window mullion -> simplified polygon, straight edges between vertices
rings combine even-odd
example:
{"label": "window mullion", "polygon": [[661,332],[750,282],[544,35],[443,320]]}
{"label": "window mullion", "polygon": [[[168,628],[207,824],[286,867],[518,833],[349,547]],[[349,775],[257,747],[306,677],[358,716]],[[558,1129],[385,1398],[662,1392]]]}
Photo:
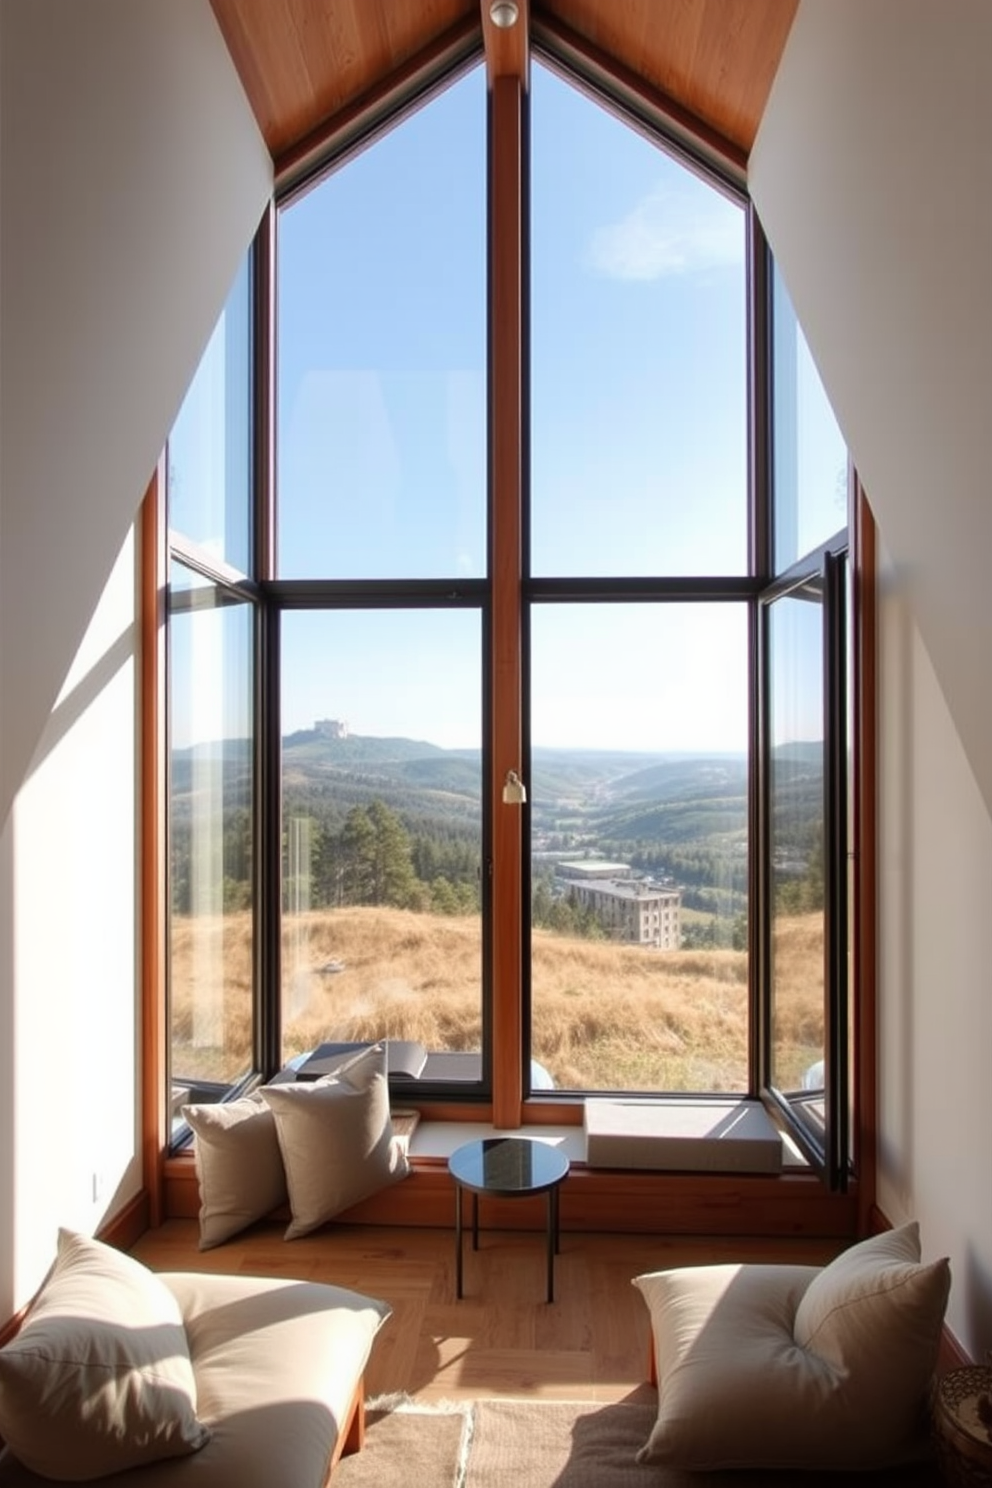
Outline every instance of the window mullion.
{"label": "window mullion", "polygon": [[503,803],[502,788],[508,772],[521,769],[522,730],[521,713],[522,668],[521,653],[523,365],[523,89],[518,77],[504,76],[494,79],[490,96],[490,316],[490,568],[492,583],[492,706],[491,710],[493,849],[492,898],[493,926],[493,1117],[495,1125],[508,1129],[520,1125],[522,1100],[522,911],[520,885],[522,858],[523,808]]}

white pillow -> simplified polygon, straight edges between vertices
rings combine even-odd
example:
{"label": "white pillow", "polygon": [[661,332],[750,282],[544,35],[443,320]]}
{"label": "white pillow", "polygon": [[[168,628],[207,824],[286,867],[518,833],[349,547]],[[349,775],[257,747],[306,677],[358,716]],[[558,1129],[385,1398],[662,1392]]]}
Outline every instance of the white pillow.
{"label": "white pillow", "polygon": [[200,1196],[200,1250],[216,1246],[286,1202],[287,1188],[273,1112],[258,1091],[232,1102],[182,1106],[182,1113],[195,1134],[195,1158]]}
{"label": "white pillow", "polygon": [[318,1082],[262,1086],[261,1094],[272,1108],[285,1172],[292,1220],[285,1233],[287,1240],[307,1234],[340,1212],[410,1173],[409,1164],[400,1142],[394,1136],[390,1115],[385,1055],[382,1045],[373,1045]]}
{"label": "white pillow", "polygon": [[775,1468],[799,1470],[880,1468],[913,1460],[926,1452],[926,1389],[935,1364],[949,1284],[947,1259],[922,1266],[915,1224],[854,1246],[826,1267],[739,1265],[692,1267],[643,1275],[634,1279],[651,1313],[659,1394],[657,1421],[637,1460],[696,1470]]}
{"label": "white pillow", "polygon": [[29,1470],[50,1478],[78,1481],[101,1477],[133,1466],[192,1453],[208,1442],[210,1431],[196,1417],[196,1386],[179,1305],[163,1282],[135,1259],[96,1240],[64,1229],[59,1231],[57,1257],[19,1332],[0,1352],[0,1434],[12,1452]]}
{"label": "white pillow", "polygon": [[949,1261],[945,1258],[922,1265],[918,1223],[914,1221],[866,1240],[842,1253],[814,1279],[798,1307],[794,1331],[797,1344],[829,1365],[835,1382],[834,1409],[837,1422],[860,1423],[869,1411],[872,1438],[879,1461],[899,1462],[918,1455],[924,1444],[925,1423],[922,1408],[935,1367],[950,1284]]}

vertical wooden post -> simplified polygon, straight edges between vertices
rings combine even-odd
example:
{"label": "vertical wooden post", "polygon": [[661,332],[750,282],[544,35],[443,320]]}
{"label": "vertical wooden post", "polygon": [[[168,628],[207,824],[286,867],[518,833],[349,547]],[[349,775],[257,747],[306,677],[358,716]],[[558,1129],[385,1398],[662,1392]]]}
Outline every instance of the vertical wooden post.
{"label": "vertical wooden post", "polygon": [[509,770],[521,771],[521,707],[522,672],[521,649],[523,362],[522,290],[523,214],[522,178],[523,88],[520,76],[497,76],[491,84],[490,301],[491,514],[493,664],[492,668],[493,954],[493,1122],[497,1127],[519,1127],[522,1107],[522,918],[520,880],[523,844],[521,806],[503,803],[503,787]]}

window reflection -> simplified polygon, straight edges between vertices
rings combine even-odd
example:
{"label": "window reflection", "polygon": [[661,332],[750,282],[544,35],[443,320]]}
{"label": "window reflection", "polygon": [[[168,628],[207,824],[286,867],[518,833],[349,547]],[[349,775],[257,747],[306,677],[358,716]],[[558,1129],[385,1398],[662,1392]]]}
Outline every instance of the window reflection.
{"label": "window reflection", "polygon": [[772,278],[773,312],[773,463],[775,527],[775,572],[781,573],[847,526],[848,458],[846,447],[779,270],[775,265]]}
{"label": "window reflection", "polygon": [[174,561],[170,578],[169,799],[170,877],[169,925],[171,1068],[174,1116],[183,1099],[217,1099],[252,1068],[252,811],[253,803],[251,607]]}
{"label": "window reflection", "polygon": [[242,265],[168,440],[168,494],[170,527],[198,545],[205,553],[246,575],[251,572],[252,551],[251,534],[251,256]]}
{"label": "window reflection", "polygon": [[771,1078],[781,1092],[796,1093],[811,1119],[822,1126],[825,1046],[824,983],[825,970],[824,833],[823,601],[821,581],[814,578],[773,603],[769,614],[770,704],[769,804],[772,895],[771,954]]}

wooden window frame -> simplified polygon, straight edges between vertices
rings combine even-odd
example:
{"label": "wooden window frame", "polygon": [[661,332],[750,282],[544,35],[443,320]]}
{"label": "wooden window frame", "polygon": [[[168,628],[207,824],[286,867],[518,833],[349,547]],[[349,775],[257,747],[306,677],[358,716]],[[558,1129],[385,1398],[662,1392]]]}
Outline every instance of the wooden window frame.
{"label": "wooden window frame", "polygon": [[[491,680],[489,737],[493,864],[490,940],[492,955],[492,1101],[427,1101],[422,1112],[431,1119],[486,1121],[508,1130],[523,1124],[581,1124],[581,1099],[524,1098],[524,1056],[529,1044],[523,1006],[523,814],[502,804],[502,780],[521,764],[523,697],[523,518],[526,480],[527,114],[528,57],[526,47],[490,71],[490,366]],[[143,504],[141,549],[142,657],[142,1149],[153,1224],[171,1207],[164,1198],[169,1134],[165,1117],[165,872],[164,649],[166,555],[164,465],[159,465]],[[875,666],[874,527],[865,494],[857,485],[850,527],[854,604],[855,972],[852,1005],[856,1042],[853,1145],[858,1180],[854,1192],[859,1233],[869,1225],[874,1205],[875,1051]],[[739,149],[672,109],[669,101],[623,73],[546,16],[531,28],[543,60],[712,180],[741,189],[747,168]],[[366,111],[351,109],[276,165],[276,202],[282,206],[357,148],[479,61],[479,40],[464,32],[378,92]],[[275,205],[266,213],[256,246],[256,498],[273,489]],[[748,206],[748,311],[751,492],[767,490],[769,461],[768,358],[762,307],[768,292],[760,224]],[[271,502],[257,499],[256,570],[264,590],[274,574]],[[263,888],[256,983],[259,989],[272,977],[264,948],[277,933],[278,890]],[[257,804],[262,842],[274,832],[276,786],[264,761],[273,739],[261,743]],[[768,515],[759,498],[750,536],[751,570],[756,588],[768,574]],[[258,674],[270,678],[279,617],[262,596]],[[277,998],[257,993],[256,1014],[264,1029],[256,1058],[268,1063],[278,1030]],[[853,1209],[848,1207],[806,1211],[821,1233],[847,1233]],[[752,985],[750,1045],[752,1071],[761,1034],[761,999]],[[260,742],[270,715],[263,686],[256,703]],[[751,827],[761,782],[752,763]],[[696,1175],[684,1181],[689,1190],[708,1181]],[[749,902],[757,903],[753,868]],[[805,1184],[807,1202],[819,1190]]]}

